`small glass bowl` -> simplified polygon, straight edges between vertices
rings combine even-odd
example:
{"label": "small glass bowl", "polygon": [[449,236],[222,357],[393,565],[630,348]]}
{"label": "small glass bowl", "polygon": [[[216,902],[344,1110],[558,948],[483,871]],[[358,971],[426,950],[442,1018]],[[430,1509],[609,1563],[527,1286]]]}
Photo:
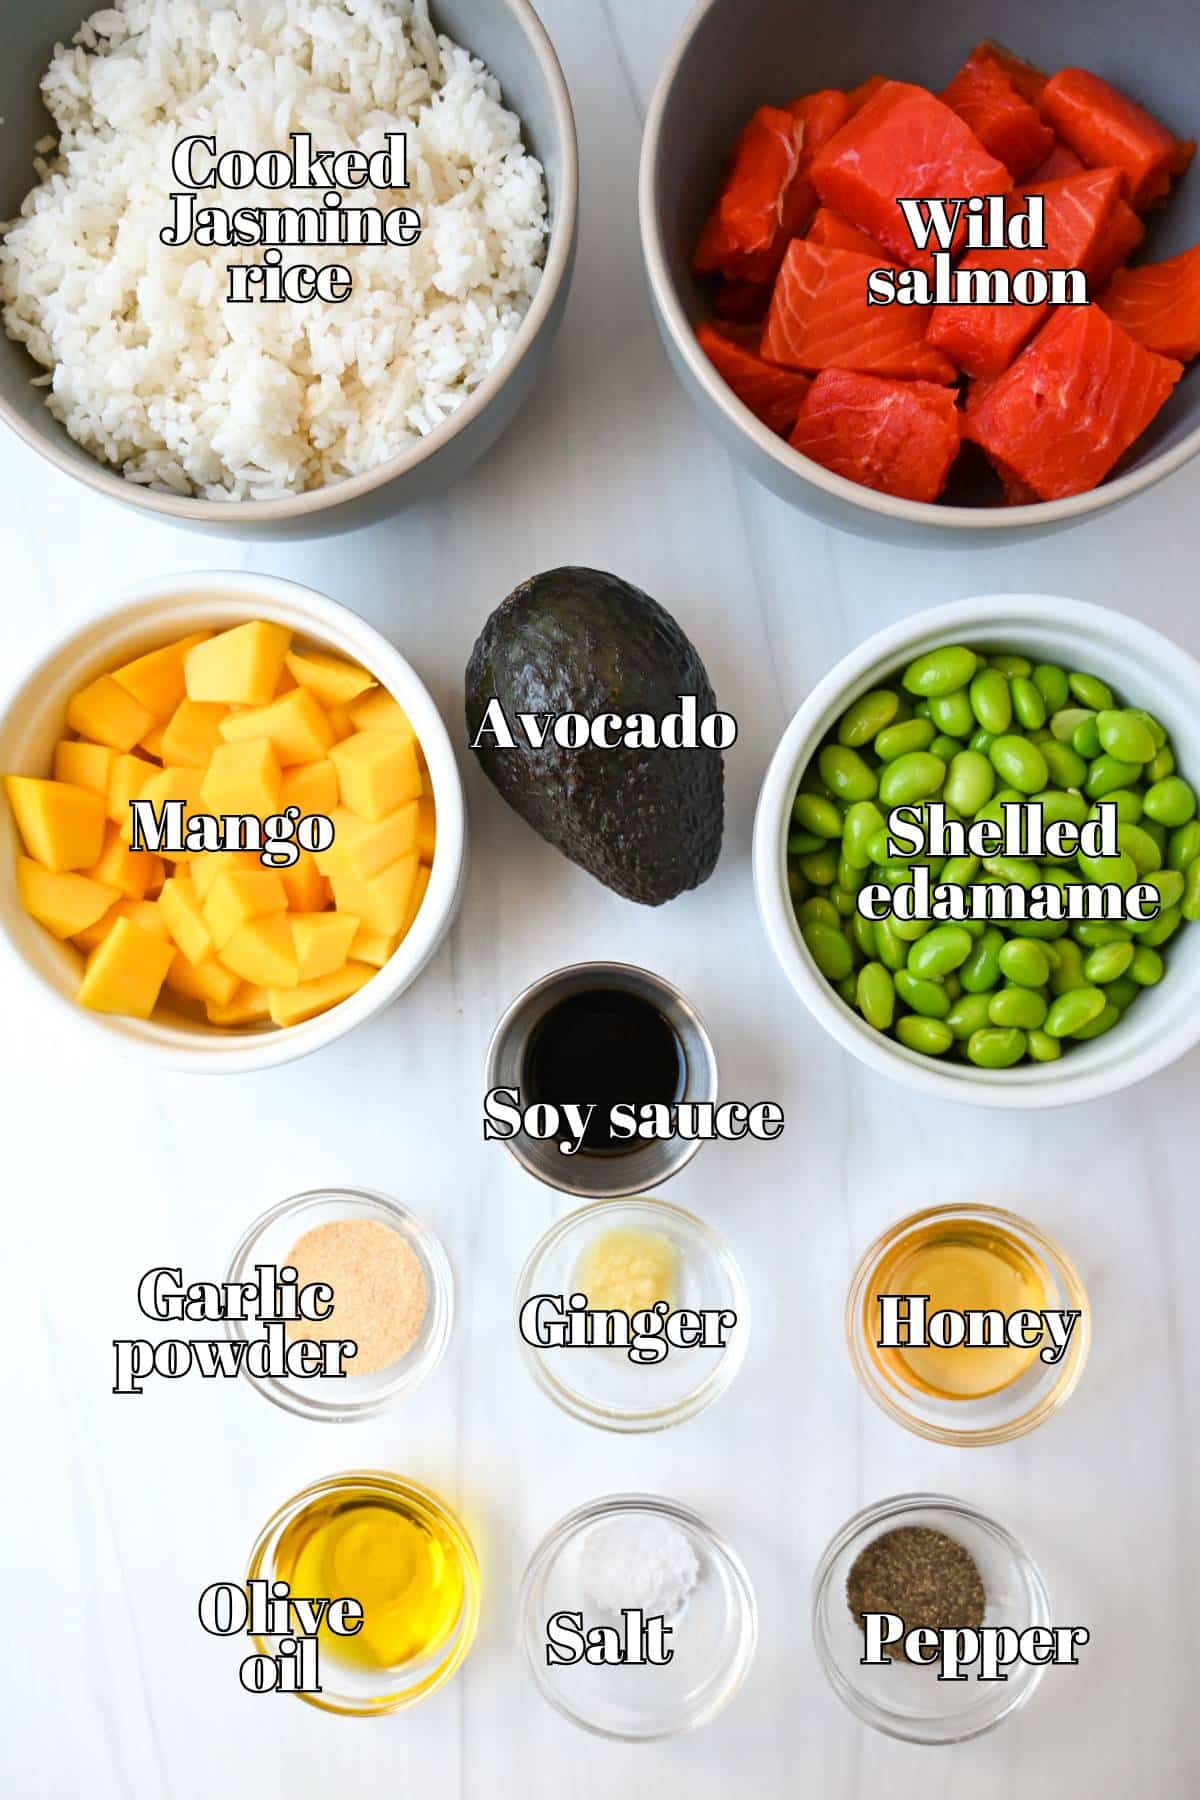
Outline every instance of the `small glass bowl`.
{"label": "small glass bowl", "polygon": [[969,1503],[933,1494],[911,1494],[884,1500],[858,1513],[843,1526],[826,1549],[813,1579],[813,1637],[823,1670],[842,1701],[861,1719],[884,1734],[909,1742],[928,1745],[957,1744],[991,1729],[1028,1702],[1044,1669],[1017,1661],[1004,1680],[983,1682],[970,1675],[965,1681],[941,1681],[934,1667],[911,1665],[899,1659],[877,1666],[862,1663],[863,1630],[846,1603],[847,1579],[858,1555],[872,1542],[894,1528],[918,1526],[942,1532],[968,1550],[980,1570],[986,1597],[985,1625],[1022,1628],[1050,1624],[1048,1595],[1038,1568],[1011,1534]]}
{"label": "small glass bowl", "polygon": [[[524,1360],[541,1389],[571,1417],[612,1432],[637,1433],[661,1430],[698,1415],[729,1387],[744,1361],[750,1330],[749,1297],[738,1266],[720,1236],[694,1214],[651,1196],[628,1200],[601,1200],[576,1210],[550,1228],[534,1248],[521,1273],[516,1298],[517,1334]],[[732,1310],[738,1317],[723,1349],[674,1348],[656,1365],[633,1362],[624,1348],[538,1348],[520,1335],[520,1316],[525,1303],[538,1294],[569,1295],[575,1290],[574,1275],[582,1252],[598,1233],[623,1226],[652,1231],[666,1238],[677,1251],[679,1275],[676,1303],[679,1308]]]}
{"label": "small glass bowl", "polygon": [[[708,1724],[734,1695],[753,1661],[757,1640],[757,1606],[749,1576],[731,1547],[692,1511],[663,1498],[630,1493],[596,1500],[566,1515],[537,1547],[524,1574],[519,1601],[522,1638],[531,1673],[540,1692],[567,1720],[596,1735],[628,1742],[661,1739]],[[578,1566],[586,1534],[602,1520],[647,1514],[666,1519],[686,1533],[699,1564],[699,1580],[674,1623],[673,1659],[664,1666],[550,1665],[547,1661],[547,1621],[559,1611],[582,1612],[584,1627],[619,1622],[610,1615],[590,1614]]]}
{"label": "small glass bowl", "polygon": [[[898,1222],[874,1241],[861,1259],[850,1286],[845,1309],[845,1329],[852,1363],[865,1392],[893,1419],[921,1437],[940,1443],[965,1447],[1007,1442],[1036,1428],[1061,1407],[1074,1391],[1084,1369],[1090,1346],[1090,1306],[1081,1278],[1062,1248],[1032,1223],[1006,1210],[985,1206],[948,1205],[922,1210]],[[946,1398],[924,1392],[899,1380],[872,1355],[872,1305],[876,1270],[907,1236],[936,1220],[997,1226],[1018,1239],[1047,1277],[1047,1307],[1076,1309],[1080,1314],[1061,1362],[1047,1365],[1038,1356],[1016,1380],[990,1394],[976,1398]]]}
{"label": "small glass bowl", "polygon": [[[234,1251],[225,1280],[229,1282],[251,1280],[259,1263],[282,1268],[299,1237],[314,1227],[336,1220],[364,1217],[377,1220],[399,1233],[418,1257],[425,1274],[429,1302],[418,1339],[402,1359],[378,1372],[354,1374],[351,1361],[346,1375],[257,1379],[246,1373],[245,1379],[271,1402],[304,1418],[343,1422],[372,1417],[413,1392],[434,1371],[448,1345],[454,1308],[454,1277],[444,1247],[431,1229],[400,1203],[372,1190],[312,1190],[289,1198],[267,1211],[249,1227]],[[259,1334],[258,1321],[226,1321],[226,1334],[235,1342]]]}
{"label": "small glass bowl", "polygon": [[[450,1636],[430,1655],[393,1669],[358,1669],[337,1664],[325,1653],[320,1657],[321,1691],[295,1696],[320,1710],[347,1716],[378,1716],[411,1707],[442,1687],[462,1664],[473,1644],[479,1623],[481,1582],[478,1558],[470,1536],[456,1514],[434,1492],[411,1480],[382,1471],[358,1470],[331,1476],[309,1485],[279,1507],[263,1527],[252,1550],[246,1580],[277,1580],[275,1556],[282,1534],[301,1511],[316,1499],[368,1486],[383,1495],[400,1496],[418,1517],[422,1515],[453,1541],[459,1553],[463,1577],[463,1604]],[[259,1653],[272,1654],[273,1642],[255,1635],[252,1640]],[[338,1692],[329,1684],[331,1676],[345,1686]]]}

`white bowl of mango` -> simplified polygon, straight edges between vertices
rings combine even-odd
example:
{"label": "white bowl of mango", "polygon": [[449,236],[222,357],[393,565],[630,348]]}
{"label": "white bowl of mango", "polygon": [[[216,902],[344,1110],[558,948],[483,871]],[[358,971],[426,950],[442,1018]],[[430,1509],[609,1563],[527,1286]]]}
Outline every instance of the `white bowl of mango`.
{"label": "white bowl of mango", "polygon": [[[465,804],[452,746],[437,708],[412,667],[379,633],[336,603],[289,580],[218,572],[147,582],[125,593],[111,611],[67,637],[23,682],[0,721],[0,766],[7,803],[0,807],[0,925],[25,968],[87,1029],[186,1069],[221,1073],[281,1064],[317,1050],[381,1009],[412,983],[433,955],[453,920],[461,896],[465,851]],[[136,798],[143,821],[232,818],[332,821],[333,842],[282,867],[253,850],[194,850],[175,857],[132,846]]]}

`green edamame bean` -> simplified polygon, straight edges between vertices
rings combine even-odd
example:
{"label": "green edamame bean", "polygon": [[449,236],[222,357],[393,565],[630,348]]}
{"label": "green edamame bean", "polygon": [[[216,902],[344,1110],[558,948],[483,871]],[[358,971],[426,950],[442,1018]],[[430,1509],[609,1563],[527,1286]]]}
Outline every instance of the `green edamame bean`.
{"label": "green edamame bean", "polygon": [[837,991],[844,1002],[853,1007],[856,1003],[857,988],[855,976],[851,974],[835,984]]}
{"label": "green edamame bean", "polygon": [[879,784],[879,796],[885,810],[911,804],[931,797],[940,791],[946,778],[946,765],[929,751],[919,751],[904,755],[889,763],[882,772]]}
{"label": "green edamame bean", "polygon": [[1053,713],[1050,719],[1050,729],[1056,741],[1070,744],[1080,724],[1094,718],[1094,713],[1085,708],[1068,706]]}
{"label": "green edamame bean", "polygon": [[980,727],[996,737],[1008,732],[1012,719],[1012,702],[1009,684],[1002,672],[994,668],[987,668],[980,671],[971,683],[968,691],[971,708]]}
{"label": "green edamame bean", "polygon": [[1082,672],[1069,672],[1067,678],[1070,692],[1080,705],[1097,712],[1114,708],[1114,697],[1110,688],[1096,676]]}
{"label": "green edamame bean", "polygon": [[1047,711],[1043,696],[1033,681],[1025,676],[1017,675],[1010,680],[1010,689],[1013,711],[1019,723],[1028,731],[1040,731],[1046,725]]}
{"label": "green edamame bean", "polygon": [[1076,858],[1079,868],[1086,880],[1103,884],[1115,883],[1125,891],[1138,879],[1137,870],[1132,858],[1123,851],[1113,856],[1092,856],[1081,850]]}
{"label": "green edamame bean", "polygon": [[1164,747],[1167,741],[1167,733],[1165,728],[1156,717],[1144,709],[1138,708],[1126,708],[1125,710],[1144,724],[1149,732],[1156,752]]}
{"label": "green edamame bean", "polygon": [[[1125,788],[1117,788],[1103,795],[1103,804],[1115,806],[1118,824],[1139,824],[1143,816],[1143,802],[1141,794],[1135,789]],[[1100,817],[1098,800],[1090,810],[1088,817],[1095,819]]]}
{"label": "green edamame bean", "polygon": [[[1161,912],[1156,920],[1146,929],[1139,934],[1139,943],[1155,949],[1168,942],[1188,916],[1181,907],[1176,906]],[[1198,914],[1194,913],[1190,917],[1195,918]]]}
{"label": "green edamame bean", "polygon": [[1034,1029],[1027,1034],[1027,1053],[1032,1061],[1042,1063],[1058,1060],[1062,1054],[1062,1047],[1059,1041],[1051,1037],[1043,1029]]}
{"label": "green edamame bean", "polygon": [[844,803],[864,802],[874,798],[878,785],[875,772],[854,749],[838,745],[830,745],[822,749],[818,758],[818,766],[823,782]]}
{"label": "green edamame bean", "polygon": [[1145,813],[1150,819],[1171,829],[1183,826],[1195,817],[1197,809],[1197,797],[1189,783],[1174,774],[1153,782],[1144,795]]}
{"label": "green edamame bean", "polygon": [[942,795],[945,802],[965,817],[973,819],[991,798],[995,787],[995,772],[988,757],[972,749],[958,750],[949,766]]}
{"label": "green edamame bean", "polygon": [[1027,1038],[1022,1029],[988,1026],[973,1033],[967,1044],[967,1059],[980,1067],[993,1070],[1010,1068],[1020,1061],[1026,1052]]}
{"label": "green edamame bean", "polygon": [[1047,878],[1034,860],[1000,855],[984,859],[983,868],[998,881],[1007,884],[1019,884],[1029,890]]}
{"label": "green edamame bean", "polygon": [[952,1006],[945,1021],[956,1039],[965,1041],[976,1031],[986,1027],[989,1022],[990,995],[985,993],[975,994],[963,994]]}
{"label": "green edamame bean", "polygon": [[1092,950],[1084,960],[1083,971],[1086,982],[1094,986],[1104,986],[1124,975],[1133,963],[1135,951],[1131,941],[1110,943]]}
{"label": "green edamame bean", "polygon": [[895,972],[894,982],[897,995],[910,1010],[926,1018],[944,1019],[950,1008],[950,1001],[942,984],[937,980],[920,978],[906,968]]}
{"label": "green edamame bean", "polygon": [[1138,985],[1127,975],[1107,984],[1104,989],[1108,1003],[1123,1013],[1140,992]]}
{"label": "green edamame bean", "polygon": [[811,896],[797,910],[797,917],[801,927],[814,922],[823,924],[832,929],[840,930],[840,918],[832,902],[826,896]]}
{"label": "green edamame bean", "polygon": [[893,919],[892,923],[895,936],[907,945],[913,943],[932,929],[932,921],[925,919],[905,920]]}
{"label": "green edamame bean", "polygon": [[1185,872],[1200,856],[1200,820],[1193,820],[1173,830],[1169,841],[1167,861],[1169,867]]}
{"label": "green edamame bean", "polygon": [[1043,1028],[1050,1037],[1057,1038],[1072,1036],[1098,1018],[1107,1005],[1103,991],[1092,985],[1084,985],[1059,994],[1049,1008]]}
{"label": "green edamame bean", "polygon": [[959,741],[945,734],[939,734],[933,741],[929,747],[930,753],[939,757],[947,765],[962,747]]}
{"label": "green edamame bean", "polygon": [[867,875],[866,868],[853,865],[846,856],[843,843],[843,853],[838,862],[836,885],[851,894],[857,894],[865,884]]}
{"label": "green edamame bean", "polygon": [[990,761],[1004,783],[1019,790],[1022,795],[1032,795],[1047,787],[1049,782],[1049,771],[1040,747],[1016,735],[1004,734],[997,737],[989,752]]}
{"label": "green edamame bean", "polygon": [[928,749],[937,735],[936,729],[928,718],[914,718],[889,726],[878,734],[872,747],[881,761],[889,763],[904,755]]}
{"label": "green edamame bean", "polygon": [[1100,754],[1100,745],[1096,717],[1092,715],[1076,726],[1070,740],[1073,748],[1089,762]]}
{"label": "green edamame bean", "polygon": [[830,897],[833,904],[840,917],[846,920],[852,920],[856,913],[856,893],[835,884],[830,891]]}
{"label": "green edamame bean", "polygon": [[1141,773],[1141,764],[1119,760],[1113,756],[1103,753],[1096,757],[1089,768],[1085,784],[1085,792],[1092,800],[1099,800],[1107,796],[1110,792],[1129,787],[1131,783],[1137,781]]}
{"label": "green edamame bean", "polygon": [[868,1024],[878,1031],[886,1031],[892,1026],[895,1012],[895,991],[892,976],[880,961],[867,962],[858,972],[856,991],[857,1005]]}
{"label": "green edamame bean", "polygon": [[1046,1002],[1039,992],[1029,987],[1005,986],[992,993],[989,1002],[989,1024],[1005,1028],[1012,1027],[1028,1030],[1041,1028],[1047,1013]]}
{"label": "green edamame bean", "polygon": [[1052,780],[1060,789],[1081,788],[1087,776],[1087,764],[1068,743],[1058,741],[1052,734],[1049,738],[1041,742],[1040,747]]}
{"label": "green edamame bean", "polygon": [[914,1015],[903,1015],[896,1023],[895,1032],[898,1041],[907,1048],[925,1055],[938,1056],[949,1050],[954,1040],[952,1032],[944,1020]]}
{"label": "green edamame bean", "polygon": [[852,935],[859,954],[868,962],[876,960],[875,923],[856,911],[852,920]]}
{"label": "green edamame bean", "polygon": [[857,749],[867,744],[881,731],[896,719],[900,706],[900,697],[892,689],[879,689],[870,691],[852,704],[843,714],[838,726],[838,742],[844,746]]}
{"label": "green edamame bean", "polygon": [[1185,881],[1185,890],[1181,910],[1183,919],[1193,923],[1200,918],[1200,859],[1196,859],[1189,867]]}
{"label": "green edamame bean", "polygon": [[1173,751],[1165,744],[1156,754],[1153,760],[1145,767],[1144,778],[1148,783],[1153,784],[1165,779],[1175,772],[1176,763]]}
{"label": "green edamame bean", "polygon": [[939,732],[955,738],[967,739],[977,726],[967,691],[965,687],[947,694],[931,697],[929,704],[930,719]]}
{"label": "green edamame bean", "polygon": [[814,834],[807,832],[796,831],[789,834],[787,842],[788,855],[795,857],[806,855],[822,847],[823,841]]}
{"label": "green edamame bean", "polygon": [[810,793],[799,793],[792,808],[795,821],[806,831],[824,840],[840,838],[843,830],[843,818],[835,803],[830,799]]}
{"label": "green edamame bean", "polygon": [[1008,653],[996,653],[988,659],[990,666],[999,670],[1008,677],[1029,677],[1032,672],[1032,666],[1028,658],[1018,654]]}
{"label": "green edamame bean", "polygon": [[1093,1020],[1072,1034],[1076,1041],[1087,1041],[1102,1035],[1111,1029],[1120,1019],[1120,1009],[1107,1001],[1100,1014]]}
{"label": "green edamame bean", "polygon": [[1059,822],[1067,822],[1081,827],[1089,818],[1089,808],[1086,799],[1077,792],[1048,788],[1035,795],[1036,803],[1041,807],[1043,825]]}
{"label": "green edamame bean", "polygon": [[1071,936],[1086,949],[1097,949],[1111,944],[1131,942],[1130,935],[1126,927],[1116,922],[1082,920],[1071,924]]}
{"label": "green edamame bean", "polygon": [[944,923],[936,926],[913,945],[909,952],[907,965],[910,972],[917,977],[932,979],[942,977],[959,968],[971,956],[974,946],[972,938],[962,927],[952,923]]}
{"label": "green edamame bean", "polygon": [[982,938],[975,945],[971,955],[958,972],[964,991],[969,994],[981,994],[995,987],[1000,979],[999,953],[1005,941],[1003,933],[997,927],[989,927]]}
{"label": "green edamame bean", "polygon": [[1141,827],[1154,841],[1164,857],[1166,856],[1168,832],[1167,828],[1160,823],[1143,816]]}
{"label": "green edamame bean", "polygon": [[996,734],[984,730],[980,727],[971,737],[968,743],[968,748],[986,756],[988,752]]}
{"label": "green edamame bean", "polygon": [[947,646],[928,653],[914,660],[905,670],[902,677],[902,684],[909,693],[927,699],[945,695],[967,686],[978,667],[978,658],[974,652],[964,646]]}
{"label": "green edamame bean", "polygon": [[[1035,941],[1014,939],[1005,941],[998,955],[999,970],[1007,982],[1019,987],[1034,989],[1043,987],[1049,980],[1051,972],[1050,959],[1045,949]],[[1008,1023],[1020,1024],[1020,1020],[1013,1020]]]}
{"label": "green edamame bean", "polygon": [[1109,709],[1098,712],[1096,723],[1101,749],[1115,759],[1140,766],[1153,759],[1158,747],[1146,722],[1132,711],[1121,709]]}
{"label": "green edamame bean", "polygon": [[874,921],[875,945],[878,958],[890,972],[894,972],[906,966],[907,956],[907,945],[896,937],[892,920],[885,919]]}
{"label": "green edamame bean", "polygon": [[1155,948],[1140,944],[1133,953],[1128,970],[1130,979],[1140,987],[1156,985],[1162,979],[1165,972],[1164,960]]}
{"label": "green edamame bean", "polygon": [[799,859],[797,866],[804,878],[818,888],[831,887],[836,882],[837,859],[833,851],[827,847]]}
{"label": "green edamame bean", "polygon": [[840,982],[850,975],[853,967],[853,956],[851,948],[839,926],[832,926],[820,920],[812,920],[802,927],[802,937],[821,973],[831,982]]}
{"label": "green edamame bean", "polygon": [[1161,868],[1163,860],[1161,851],[1153,836],[1137,825],[1123,825],[1118,825],[1117,836],[1120,849],[1131,856],[1140,876],[1153,873]]}
{"label": "green edamame bean", "polygon": [[[1142,884],[1148,891],[1144,898],[1146,904],[1158,903],[1158,916],[1180,904],[1184,897],[1186,885],[1185,877],[1177,871],[1161,868],[1140,878]],[[1154,923],[1156,919],[1138,919],[1130,918],[1127,922],[1129,930],[1137,935]]]}
{"label": "green edamame bean", "polygon": [[940,882],[960,887],[969,885],[975,880],[980,868],[980,859],[972,854],[961,857],[949,858],[944,864],[940,874]]}
{"label": "green edamame bean", "polygon": [[1051,976],[1051,987],[1054,995],[1061,995],[1088,985],[1083,975],[1083,956],[1077,944],[1065,936],[1056,945],[1059,961]]}
{"label": "green edamame bean", "polygon": [[1043,699],[1048,714],[1052,714],[1066,706],[1069,698],[1069,689],[1065,671],[1057,665],[1043,663],[1035,666],[1032,673],[1032,679]]}
{"label": "green edamame bean", "polygon": [[853,803],[847,810],[843,824],[842,841],[842,856],[851,866],[865,870],[872,863],[871,846],[876,833],[886,832],[886,821],[883,814],[872,800]]}

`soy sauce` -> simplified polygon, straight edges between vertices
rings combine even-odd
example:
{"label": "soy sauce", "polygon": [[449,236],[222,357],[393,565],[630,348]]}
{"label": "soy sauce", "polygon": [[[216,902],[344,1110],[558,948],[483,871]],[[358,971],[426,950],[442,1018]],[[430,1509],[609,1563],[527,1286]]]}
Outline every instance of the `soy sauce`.
{"label": "soy sauce", "polygon": [[628,991],[606,988],[575,993],[552,1007],[534,1027],[524,1057],[522,1092],[523,1100],[559,1105],[574,1103],[596,1107],[582,1139],[582,1150],[594,1155],[623,1154],[642,1147],[641,1140],[613,1136],[608,1118],[612,1105],[676,1104],[684,1095],[686,1068],[682,1046],[672,1026],[653,1004]]}

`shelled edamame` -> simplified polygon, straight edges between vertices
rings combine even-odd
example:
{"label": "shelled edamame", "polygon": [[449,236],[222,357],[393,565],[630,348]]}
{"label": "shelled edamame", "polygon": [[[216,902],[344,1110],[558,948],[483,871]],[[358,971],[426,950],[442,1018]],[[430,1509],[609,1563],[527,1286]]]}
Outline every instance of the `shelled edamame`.
{"label": "shelled edamame", "polygon": [[[788,838],[788,885],[801,935],[819,970],[870,1026],[924,1056],[954,1056],[991,1071],[1057,1060],[1070,1045],[1112,1030],[1143,988],[1157,984],[1167,970],[1161,951],[1184,923],[1200,920],[1200,820],[1195,789],[1178,771],[1166,730],[1149,712],[1124,705],[1098,676],[1009,653],[985,654],[950,644],[916,658],[893,683],[857,697],[845,711],[799,782]],[[857,895],[869,881],[895,888],[909,881],[917,864],[929,869],[930,884],[1145,883],[1157,890],[1161,909],[1153,920],[872,921],[857,913]],[[1039,804],[1043,822],[1087,823],[1101,800],[1116,806],[1118,854],[1106,857],[893,855],[888,848],[887,812],[936,800],[963,823],[987,817],[1002,824],[1006,802]]]}

